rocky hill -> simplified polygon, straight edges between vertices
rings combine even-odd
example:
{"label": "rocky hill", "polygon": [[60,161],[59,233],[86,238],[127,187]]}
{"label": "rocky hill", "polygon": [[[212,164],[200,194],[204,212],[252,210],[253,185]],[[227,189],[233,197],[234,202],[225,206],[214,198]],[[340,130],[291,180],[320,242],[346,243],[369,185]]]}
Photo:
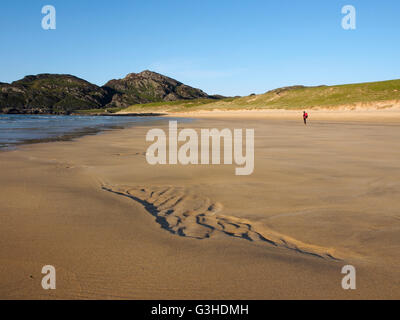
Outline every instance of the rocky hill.
{"label": "rocky hill", "polygon": [[101,107],[109,102],[111,93],[106,89],[97,86],[79,78],[69,75],[44,74],[33,76],[28,76],[18,81],[8,84],[0,84],[0,112],[5,113],[32,113],[67,114],[76,110],[95,108]]}
{"label": "rocky hill", "polygon": [[8,84],[0,82],[0,113],[57,114],[68,114],[77,110],[100,109],[115,107],[123,108],[135,104],[166,101],[187,100],[202,98],[219,99],[215,96],[209,96],[199,89],[195,89],[180,82],[157,73],[149,71],[145,71],[137,74],[133,73],[129,74],[123,79],[109,81],[103,88],[71,75],[49,74],[42,74],[34,76],[27,76],[21,80]]}
{"label": "rocky hill", "polygon": [[202,98],[209,98],[209,96],[201,90],[190,87],[178,81],[154,72],[153,72],[147,70],[137,74],[135,73],[128,74],[124,79],[116,80],[111,80],[103,87],[109,89],[115,92],[111,101],[108,107],[125,107],[136,104],[140,104],[154,102],[169,101],[186,100]]}

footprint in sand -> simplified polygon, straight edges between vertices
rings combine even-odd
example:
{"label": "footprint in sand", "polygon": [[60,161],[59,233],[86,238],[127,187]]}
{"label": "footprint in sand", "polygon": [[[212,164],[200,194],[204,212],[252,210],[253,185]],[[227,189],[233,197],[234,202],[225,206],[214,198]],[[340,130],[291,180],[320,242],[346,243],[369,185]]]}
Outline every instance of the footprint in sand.
{"label": "footprint in sand", "polygon": [[250,241],[259,241],[276,247],[280,247],[296,251],[300,253],[307,254],[327,259],[340,260],[334,253],[333,249],[304,243],[263,226],[256,230],[251,221],[248,220],[220,214],[223,208],[222,204],[216,202],[212,202],[209,198],[200,196],[193,194],[182,188],[169,186],[161,187],[145,187],[139,186],[135,187],[113,186],[109,186],[103,185],[103,190],[128,197],[143,205],[147,211],[153,215],[162,228],[172,233],[180,236],[201,239],[209,238],[218,231],[230,236],[243,239]]}

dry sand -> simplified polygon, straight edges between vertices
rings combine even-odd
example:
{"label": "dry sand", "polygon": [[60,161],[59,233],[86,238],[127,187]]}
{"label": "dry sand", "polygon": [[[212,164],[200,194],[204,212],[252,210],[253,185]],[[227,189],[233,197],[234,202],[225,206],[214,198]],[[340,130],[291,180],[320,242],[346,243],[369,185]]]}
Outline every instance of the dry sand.
{"label": "dry sand", "polygon": [[[340,112],[310,112],[310,125],[305,128],[297,112],[223,112],[183,114],[198,119],[191,123],[180,123],[179,128],[255,128],[255,170],[252,176],[234,176],[234,166],[151,166],[147,164],[145,134],[152,127],[164,128],[168,123],[162,122],[80,138],[76,141],[58,142],[24,146],[17,150],[0,153],[1,182],[0,187],[0,298],[44,299],[51,298],[126,299],[367,299],[400,298],[400,216],[399,212],[400,176],[400,116],[394,111]],[[57,272],[57,291],[46,291],[41,288],[41,267],[48,264],[55,265]],[[355,265],[357,272],[357,290],[343,291],[341,268],[348,264]],[[176,225],[185,227],[186,234],[178,235]]]}

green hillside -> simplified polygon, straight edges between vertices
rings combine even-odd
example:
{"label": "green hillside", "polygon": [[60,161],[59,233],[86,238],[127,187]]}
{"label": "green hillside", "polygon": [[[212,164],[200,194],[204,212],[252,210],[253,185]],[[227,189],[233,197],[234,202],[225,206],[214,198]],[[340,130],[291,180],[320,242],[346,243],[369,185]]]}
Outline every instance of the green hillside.
{"label": "green hillside", "polygon": [[388,81],[330,86],[308,87],[298,86],[282,88],[270,91],[264,94],[237,98],[229,98],[216,101],[215,100],[203,99],[189,101],[177,101],[165,103],[156,103],[139,105],[135,105],[123,110],[124,112],[153,111],[181,111],[202,110],[225,109],[307,109],[318,107],[331,108],[353,105],[360,103],[388,102],[388,108],[394,100],[400,100],[400,80],[392,80]]}

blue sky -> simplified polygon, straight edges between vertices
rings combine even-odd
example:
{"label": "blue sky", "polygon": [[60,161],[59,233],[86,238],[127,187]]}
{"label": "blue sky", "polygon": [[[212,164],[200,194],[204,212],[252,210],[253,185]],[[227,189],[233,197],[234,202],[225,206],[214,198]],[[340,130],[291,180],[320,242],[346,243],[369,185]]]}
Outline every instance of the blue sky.
{"label": "blue sky", "polygon": [[[247,95],[251,93],[262,93],[275,88],[295,84],[312,85],[362,82],[400,78],[400,0],[348,0],[344,1],[330,0],[168,0],[117,0],[113,1],[99,0],[0,0],[0,82],[12,82],[28,74],[49,73],[69,73],[100,85],[113,78],[123,78],[126,74],[148,69],[162,73],[212,94],[237,95]],[[341,8],[348,4],[355,6],[357,13],[357,30],[344,30],[341,26]],[[41,10],[44,5],[54,5],[57,11],[57,29],[44,31],[41,27],[42,14]]]}

